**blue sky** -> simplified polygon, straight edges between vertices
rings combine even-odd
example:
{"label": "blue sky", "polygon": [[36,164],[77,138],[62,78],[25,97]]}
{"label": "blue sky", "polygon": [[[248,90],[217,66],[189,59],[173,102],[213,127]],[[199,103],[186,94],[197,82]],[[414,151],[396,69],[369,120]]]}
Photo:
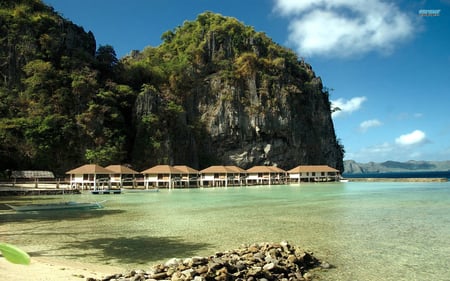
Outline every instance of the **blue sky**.
{"label": "blue sky", "polygon": [[245,24],[265,33],[276,42],[293,50],[311,64],[317,76],[321,76],[324,86],[330,89],[332,104],[342,109],[333,114],[336,133],[346,149],[345,159],[366,162],[422,160],[450,160],[450,30],[450,0],[419,1],[351,0],[143,0],[43,0],[64,17],[94,33],[98,45],[112,44],[119,58],[134,50],[141,50],[148,46],[158,46],[161,42],[160,37],[162,33],[183,24],[184,20],[194,20],[201,12],[210,11],[237,18]]}

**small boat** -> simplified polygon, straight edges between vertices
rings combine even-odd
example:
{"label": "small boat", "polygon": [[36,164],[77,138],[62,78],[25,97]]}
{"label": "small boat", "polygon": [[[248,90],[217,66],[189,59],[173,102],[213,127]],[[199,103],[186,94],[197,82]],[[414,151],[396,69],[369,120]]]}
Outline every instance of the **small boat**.
{"label": "small boat", "polygon": [[343,182],[344,183],[349,182],[349,180],[344,178],[339,179],[339,182]]}
{"label": "small boat", "polygon": [[97,190],[93,190],[92,189],[91,194],[99,195],[100,194],[121,194],[122,190],[120,189],[95,189]]}
{"label": "small boat", "polygon": [[157,188],[145,189],[141,189],[135,188],[137,189],[125,189],[125,193],[137,193],[154,192],[159,192],[159,189]]}
{"label": "small boat", "polygon": [[96,209],[103,208],[100,202],[82,203],[70,201],[68,202],[53,203],[45,204],[34,204],[22,205],[16,206],[18,205],[13,205],[5,204],[14,210],[19,212],[34,211],[50,211],[54,210],[75,209]]}

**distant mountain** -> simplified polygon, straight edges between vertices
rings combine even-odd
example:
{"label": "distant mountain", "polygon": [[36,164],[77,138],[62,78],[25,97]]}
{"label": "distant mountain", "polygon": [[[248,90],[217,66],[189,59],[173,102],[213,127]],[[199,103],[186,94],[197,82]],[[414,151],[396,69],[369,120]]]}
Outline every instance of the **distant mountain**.
{"label": "distant mountain", "polygon": [[367,163],[358,163],[352,160],[344,160],[344,173],[351,174],[377,173],[400,172],[410,172],[433,171],[446,171],[450,170],[450,161],[413,161],[413,160],[405,162],[389,161],[384,162],[380,163],[371,162]]}

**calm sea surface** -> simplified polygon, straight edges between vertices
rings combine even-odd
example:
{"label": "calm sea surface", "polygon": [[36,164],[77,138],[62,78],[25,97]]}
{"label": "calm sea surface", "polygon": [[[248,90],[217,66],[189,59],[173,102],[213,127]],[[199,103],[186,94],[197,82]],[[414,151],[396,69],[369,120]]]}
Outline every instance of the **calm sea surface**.
{"label": "calm sea surface", "polygon": [[27,213],[17,213],[7,210],[0,210],[0,240],[18,245],[34,256],[43,256],[61,259],[81,259],[89,262],[121,266],[125,269],[138,268],[146,269],[149,265],[165,261],[173,257],[208,256],[218,251],[236,248],[242,244],[258,242],[278,242],[285,240],[314,252],[315,256],[332,264],[335,268],[320,273],[320,280],[450,280],[450,183],[352,183],[310,184],[264,187],[233,187],[219,189],[162,190],[156,193],[126,193],[119,195],[71,195],[61,196],[0,198],[0,203],[15,203],[69,201],[99,201],[107,199],[104,210]]}

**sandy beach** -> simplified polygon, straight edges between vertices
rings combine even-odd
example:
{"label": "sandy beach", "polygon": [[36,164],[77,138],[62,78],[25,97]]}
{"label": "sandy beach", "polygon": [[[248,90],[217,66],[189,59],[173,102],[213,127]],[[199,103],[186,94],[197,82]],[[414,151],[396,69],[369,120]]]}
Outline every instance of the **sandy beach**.
{"label": "sandy beach", "polygon": [[87,277],[97,278],[101,278],[104,276],[123,272],[123,269],[116,267],[104,265],[88,264],[80,262],[63,260],[58,260],[40,257],[36,258],[32,257],[30,265],[19,265],[10,263],[0,256],[0,273],[2,280],[42,281],[58,281],[62,280],[71,281],[84,281]]}

